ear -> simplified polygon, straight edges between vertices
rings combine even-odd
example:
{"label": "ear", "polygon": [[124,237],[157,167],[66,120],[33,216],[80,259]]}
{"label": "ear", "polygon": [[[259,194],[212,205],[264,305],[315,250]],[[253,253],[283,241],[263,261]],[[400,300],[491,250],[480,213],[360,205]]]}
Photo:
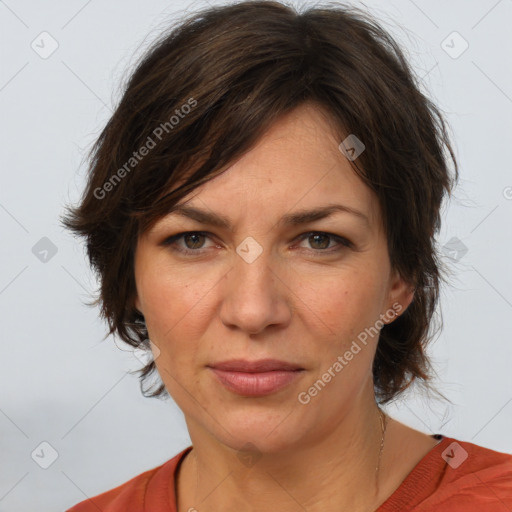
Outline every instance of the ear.
{"label": "ear", "polygon": [[395,311],[398,316],[404,313],[414,298],[415,286],[412,284],[405,281],[395,269],[392,274],[390,281],[387,304],[387,311]]}

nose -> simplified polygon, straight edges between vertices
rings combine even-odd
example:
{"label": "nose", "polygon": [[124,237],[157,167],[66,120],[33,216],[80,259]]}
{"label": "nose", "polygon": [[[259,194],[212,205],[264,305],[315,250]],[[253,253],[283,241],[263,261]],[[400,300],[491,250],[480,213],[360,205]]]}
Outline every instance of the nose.
{"label": "nose", "polygon": [[227,274],[225,278],[223,299],[220,311],[221,321],[229,328],[237,328],[248,334],[259,334],[269,327],[280,328],[286,327],[289,323],[291,318],[291,309],[288,302],[287,288],[276,268],[272,267],[266,252],[265,250],[256,260],[249,263],[237,254],[233,267]]}

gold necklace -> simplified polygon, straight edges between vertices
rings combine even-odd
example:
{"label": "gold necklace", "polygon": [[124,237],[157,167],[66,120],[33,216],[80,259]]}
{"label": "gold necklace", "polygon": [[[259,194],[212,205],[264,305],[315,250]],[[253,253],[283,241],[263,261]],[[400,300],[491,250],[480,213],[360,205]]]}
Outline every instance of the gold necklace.
{"label": "gold necklace", "polygon": [[387,424],[386,419],[386,414],[382,412],[382,411],[379,407],[379,414],[381,425],[382,434],[378,461],[376,468],[377,475],[379,471],[382,454],[384,444],[384,440],[385,432]]}

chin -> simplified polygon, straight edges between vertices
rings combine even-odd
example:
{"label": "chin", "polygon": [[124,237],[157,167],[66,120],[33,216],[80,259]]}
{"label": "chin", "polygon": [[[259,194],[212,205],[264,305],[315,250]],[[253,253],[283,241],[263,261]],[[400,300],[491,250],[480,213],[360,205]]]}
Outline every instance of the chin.
{"label": "chin", "polygon": [[253,451],[257,453],[277,453],[291,449],[302,440],[305,433],[304,427],[292,419],[293,413],[288,416],[289,410],[276,414],[257,412],[250,412],[246,410],[233,414],[227,413],[223,415],[224,420],[222,424],[225,430],[215,425],[215,437],[225,445],[237,451]]}

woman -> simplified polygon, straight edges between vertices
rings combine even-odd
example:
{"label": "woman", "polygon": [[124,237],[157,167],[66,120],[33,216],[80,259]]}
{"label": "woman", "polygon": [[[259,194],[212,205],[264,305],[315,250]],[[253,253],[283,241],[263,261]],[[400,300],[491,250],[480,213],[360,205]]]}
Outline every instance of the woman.
{"label": "woman", "polygon": [[[86,238],[89,258],[101,281],[100,305],[111,330],[132,346],[152,350],[153,358],[141,372],[142,385],[156,370],[163,381],[157,388],[142,388],[147,396],[171,395],[185,415],[192,445],[165,463],[116,488],[72,507],[70,511],[285,511],[510,510],[512,506],[512,456],[447,437],[422,433],[386,416],[380,406],[394,399],[414,382],[428,388],[431,370],[426,354],[441,278],[434,238],[440,227],[440,205],[457,180],[457,165],[439,110],[422,94],[397,44],[372,18],[354,8],[313,8],[301,14],[278,2],[247,2],[213,8],[189,18],[154,45],[131,76],[122,100],[93,148],[90,178],[81,203],[69,211],[64,225]],[[455,166],[449,172],[448,156]]]}

